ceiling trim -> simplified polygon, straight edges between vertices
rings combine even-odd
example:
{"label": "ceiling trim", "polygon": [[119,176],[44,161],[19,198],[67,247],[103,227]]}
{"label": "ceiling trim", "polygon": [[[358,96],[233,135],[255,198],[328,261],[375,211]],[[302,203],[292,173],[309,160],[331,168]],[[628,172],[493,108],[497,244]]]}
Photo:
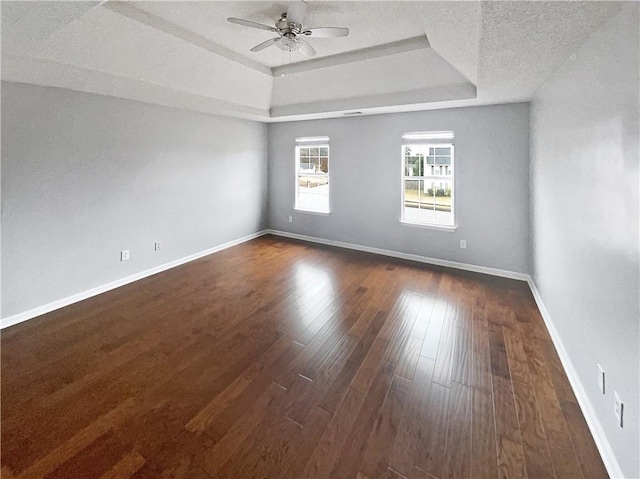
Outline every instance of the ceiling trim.
{"label": "ceiling trim", "polygon": [[472,99],[477,97],[476,86],[469,82],[458,84],[384,94],[379,94],[345,98],[332,100],[276,106],[271,107],[269,116],[273,119],[281,117],[319,113],[341,112],[388,106],[394,106],[466,99]]}
{"label": "ceiling trim", "polygon": [[263,109],[176,89],[146,81],[138,80],[55,61],[31,57],[16,57],[9,55],[2,55],[2,80],[10,82],[62,88],[82,92],[108,96],[168,107],[264,122],[269,120],[269,112]]}
{"label": "ceiling trim", "polygon": [[198,34],[136,6],[129,2],[121,1],[113,1],[111,0],[101,4],[101,7],[167,34],[240,64],[266,75],[272,76],[271,68],[248,58],[229,49]]}
{"label": "ceiling trim", "polygon": [[327,56],[319,58],[271,68],[271,72],[274,77],[302,72],[376,58],[428,48],[430,48],[430,44],[426,35],[422,35],[398,41],[346,52]]}

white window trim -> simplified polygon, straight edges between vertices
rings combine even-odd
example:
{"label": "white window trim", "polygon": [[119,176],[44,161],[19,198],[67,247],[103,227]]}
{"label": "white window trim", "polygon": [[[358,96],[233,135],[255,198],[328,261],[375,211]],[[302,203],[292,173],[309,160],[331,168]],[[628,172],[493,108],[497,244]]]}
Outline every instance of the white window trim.
{"label": "white window trim", "polygon": [[293,210],[298,213],[315,215],[320,216],[329,216],[331,213],[331,211],[323,212],[319,211],[302,209],[294,207]]}
{"label": "white window trim", "polygon": [[402,139],[404,140],[405,144],[412,141],[416,143],[424,144],[424,142],[444,140],[451,140],[451,144],[454,139],[454,131],[433,131],[431,132],[412,132],[406,133],[402,135]]}
{"label": "white window trim", "polygon": [[[400,223],[404,225],[421,228],[435,230],[453,232],[457,230],[457,218],[455,210],[455,206],[457,193],[456,181],[455,158],[455,146],[452,141],[448,143],[424,141],[412,141],[410,142],[403,142],[401,148],[401,191],[400,214]],[[405,147],[413,145],[424,145],[430,147],[451,147],[451,169],[453,173],[451,180],[453,188],[453,192],[451,204],[451,209],[453,220],[453,225],[441,225],[429,223],[423,223],[405,220],[404,217],[405,193]],[[428,180],[442,179],[444,176],[436,175],[425,175],[412,178]]]}
{"label": "white window trim", "polygon": [[327,216],[331,214],[331,207],[332,203],[331,198],[332,194],[331,181],[331,167],[327,173],[329,189],[328,204],[328,211],[323,211],[304,209],[298,207],[299,191],[298,179],[299,157],[299,152],[300,148],[316,147],[321,148],[326,147],[328,150],[328,163],[331,164],[331,154],[330,150],[329,137],[310,137],[308,138],[304,138],[296,139],[295,155],[294,162],[294,183],[295,187],[294,200],[294,206],[293,210],[297,212],[323,216]]}
{"label": "white window trim", "polygon": [[400,219],[400,223],[404,226],[412,227],[431,230],[447,232],[455,232],[457,229],[457,225],[451,226],[430,224],[420,223],[413,222]]}

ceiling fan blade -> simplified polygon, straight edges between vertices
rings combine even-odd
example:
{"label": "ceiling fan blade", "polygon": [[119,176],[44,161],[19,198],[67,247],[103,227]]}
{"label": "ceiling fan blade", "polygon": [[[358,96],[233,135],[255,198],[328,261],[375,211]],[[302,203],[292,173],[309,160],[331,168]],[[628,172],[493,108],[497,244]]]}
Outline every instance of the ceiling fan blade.
{"label": "ceiling fan blade", "polygon": [[275,43],[275,41],[279,39],[279,37],[277,37],[268,40],[257,45],[250,49],[250,51],[255,52],[257,52],[263,50],[267,48]]}
{"label": "ceiling fan blade", "polygon": [[301,46],[298,51],[307,56],[310,57],[314,56],[316,53],[314,49],[310,44],[305,41],[301,39],[299,39]]}
{"label": "ceiling fan blade", "polygon": [[349,29],[341,27],[321,27],[315,28],[305,29],[302,33],[305,35],[313,37],[326,37],[324,38],[333,37],[345,37],[349,35]]}
{"label": "ceiling fan blade", "polygon": [[304,0],[296,0],[289,5],[287,12],[287,22],[292,23],[298,24],[302,24],[305,16],[307,5]]}
{"label": "ceiling fan blade", "polygon": [[249,27],[273,32],[277,32],[277,29],[273,27],[255,22],[236,18],[230,17],[226,19],[229,21],[229,22]]}

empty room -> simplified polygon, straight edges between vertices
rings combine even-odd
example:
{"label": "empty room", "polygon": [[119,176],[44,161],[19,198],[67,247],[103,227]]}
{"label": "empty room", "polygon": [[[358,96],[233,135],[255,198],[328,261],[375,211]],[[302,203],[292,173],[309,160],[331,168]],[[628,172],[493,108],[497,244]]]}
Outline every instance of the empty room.
{"label": "empty room", "polygon": [[5,479],[245,479],[640,478],[640,3],[607,1],[105,1],[1,1],[1,227],[0,231],[1,477]]}

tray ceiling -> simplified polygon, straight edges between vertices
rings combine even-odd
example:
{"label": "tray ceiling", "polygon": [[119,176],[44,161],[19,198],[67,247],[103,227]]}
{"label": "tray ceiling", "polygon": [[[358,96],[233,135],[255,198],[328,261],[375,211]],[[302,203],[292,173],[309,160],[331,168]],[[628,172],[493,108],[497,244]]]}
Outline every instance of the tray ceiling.
{"label": "tray ceiling", "polygon": [[330,1],[308,1],[306,26],[346,26],[351,34],[344,38],[308,38],[318,54],[311,60],[297,52],[288,55],[273,47],[256,54],[248,50],[273,34],[228,23],[226,17],[238,17],[271,25],[288,7],[288,2],[256,1],[167,2],[163,1],[109,2],[2,2],[2,79],[47,85],[265,121],[340,115],[346,110],[356,109],[371,113],[529,100],[535,91],[598,27],[623,6],[617,2],[499,2],[465,1],[460,2]]}

